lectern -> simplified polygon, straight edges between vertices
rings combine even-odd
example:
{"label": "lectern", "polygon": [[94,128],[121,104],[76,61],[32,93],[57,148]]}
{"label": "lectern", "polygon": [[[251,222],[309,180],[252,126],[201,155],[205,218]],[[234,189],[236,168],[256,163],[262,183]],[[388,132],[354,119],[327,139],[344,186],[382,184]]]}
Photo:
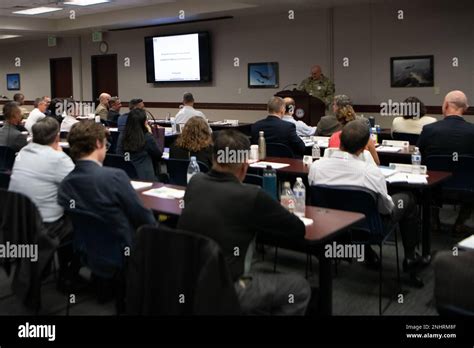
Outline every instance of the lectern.
{"label": "lectern", "polygon": [[289,91],[291,90],[283,90],[275,95],[284,98],[289,97],[295,100],[296,108],[293,117],[297,120],[303,121],[307,124],[313,126],[317,125],[321,117],[325,115],[326,111],[326,106],[324,102],[318,98],[310,95],[306,92],[297,90]]}

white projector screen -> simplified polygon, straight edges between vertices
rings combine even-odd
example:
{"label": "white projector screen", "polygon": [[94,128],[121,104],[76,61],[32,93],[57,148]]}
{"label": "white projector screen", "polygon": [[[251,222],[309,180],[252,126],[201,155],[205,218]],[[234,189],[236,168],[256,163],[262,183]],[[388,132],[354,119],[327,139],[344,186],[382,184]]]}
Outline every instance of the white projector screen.
{"label": "white projector screen", "polygon": [[153,45],[155,73],[155,82],[185,81],[201,81],[200,69],[199,34],[195,34],[160,37],[153,37]]}

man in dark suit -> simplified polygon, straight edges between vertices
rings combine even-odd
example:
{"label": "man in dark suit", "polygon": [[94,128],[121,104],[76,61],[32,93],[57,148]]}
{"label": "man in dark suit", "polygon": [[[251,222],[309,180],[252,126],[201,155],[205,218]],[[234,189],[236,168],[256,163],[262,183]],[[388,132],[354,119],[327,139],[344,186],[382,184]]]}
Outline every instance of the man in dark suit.
{"label": "man in dark suit", "polygon": [[151,211],[146,209],[132,186],[129,178],[123,170],[102,166],[106,153],[106,130],[102,125],[91,122],[81,122],[74,125],[69,134],[70,154],[77,161],[75,169],[66,177],[60,185],[58,195],[59,204],[67,210],[76,209],[88,211],[100,216],[108,221],[112,226],[116,227],[117,234],[121,235],[122,240],[130,245],[132,241],[132,236],[138,227],[148,224],[155,224],[156,222]]}
{"label": "man in dark suit", "polygon": [[[310,287],[306,280],[298,275],[288,274],[269,274],[249,272],[252,257],[253,243],[258,233],[279,240],[303,240],[305,233],[305,226],[299,218],[289,212],[257,186],[241,184],[247,173],[248,163],[239,154],[249,152],[250,142],[242,133],[232,130],[219,131],[214,143],[212,169],[208,174],[200,173],[195,175],[188,185],[184,199],[185,207],[178,223],[179,229],[204,235],[216,241],[222,249],[230,269],[243,313],[248,314],[271,314],[304,315],[310,296]],[[289,294],[294,294],[295,303],[288,303]]]}
{"label": "man in dark suit", "polygon": [[120,116],[120,111],[122,106],[121,101],[118,97],[114,97],[110,99],[109,104],[109,109],[108,113],[107,120],[114,123],[117,123]]}
{"label": "man in dark suit", "polygon": [[14,102],[9,102],[3,107],[3,112],[5,119],[4,126],[0,130],[0,146],[6,146],[12,148],[15,152],[19,152],[23,147],[27,145],[27,136],[23,134],[18,130],[18,126],[21,125],[22,117],[22,112],[20,107],[18,103]]}
{"label": "man in dark suit", "polygon": [[285,145],[290,148],[296,157],[303,157],[305,150],[305,145],[301,138],[299,138],[296,132],[296,128],[294,124],[282,120],[282,118],[285,114],[285,103],[283,99],[279,97],[274,97],[268,102],[268,106],[267,108],[269,115],[266,119],[261,120],[253,124],[251,128],[252,138],[252,144],[258,144],[259,132],[263,130],[266,143],[277,143]]}
{"label": "man in dark suit", "polygon": [[[418,141],[418,146],[424,160],[431,155],[446,155],[453,156],[453,160],[461,155],[474,155],[474,125],[466,121],[462,116],[468,108],[468,101],[466,95],[460,91],[452,91],[446,95],[442,108],[444,120],[424,126]],[[455,226],[455,231],[460,234],[463,234],[464,224],[471,214],[473,209],[473,204],[462,204]]]}

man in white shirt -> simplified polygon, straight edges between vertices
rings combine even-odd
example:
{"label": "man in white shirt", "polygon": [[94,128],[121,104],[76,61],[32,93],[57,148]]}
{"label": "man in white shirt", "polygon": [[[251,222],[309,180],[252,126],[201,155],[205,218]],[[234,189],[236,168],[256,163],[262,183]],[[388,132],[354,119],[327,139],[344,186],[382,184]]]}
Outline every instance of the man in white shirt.
{"label": "man in white shirt", "polygon": [[381,215],[384,226],[390,226],[399,222],[405,254],[403,265],[404,270],[410,273],[411,284],[418,287],[423,286],[423,282],[414,274],[420,263],[420,259],[415,252],[415,248],[418,242],[418,228],[417,211],[414,198],[411,193],[398,193],[392,196],[388,194],[385,178],[379,168],[372,162],[363,159],[363,153],[370,136],[369,130],[364,120],[355,120],[345,126],[341,134],[341,143],[339,151],[332,151],[330,157],[325,157],[312,164],[308,178],[310,185],[345,186],[354,186],[368,189],[376,193],[378,197],[378,210]]}
{"label": "man in white shirt", "polygon": [[176,113],[175,120],[176,124],[186,124],[189,119],[195,116],[201,117],[205,119],[206,119],[206,117],[202,112],[195,109],[194,108],[194,98],[192,94],[190,93],[185,93],[183,97],[183,106],[177,114]]}
{"label": "man in white shirt", "polygon": [[297,135],[301,137],[314,136],[317,128],[309,126],[302,121],[298,121],[294,119],[293,115],[294,115],[296,105],[294,99],[288,97],[284,98],[285,106],[285,114],[282,118],[282,120],[295,124]]}
{"label": "man in white shirt", "polygon": [[[19,192],[29,197],[39,210],[47,234],[52,238],[57,238],[61,243],[71,237],[72,229],[71,224],[64,216],[64,210],[58,203],[58,189],[61,182],[75,167],[70,157],[63,153],[59,143],[59,123],[51,117],[47,117],[33,125],[33,142],[22,149],[16,158],[13,169],[9,186],[9,191]],[[72,251],[58,250],[60,261],[60,276],[62,280],[72,256]]]}
{"label": "man in white shirt", "polygon": [[37,98],[35,101],[35,106],[34,110],[32,110],[27,119],[25,125],[25,127],[30,134],[32,134],[32,128],[35,123],[46,117],[45,113],[48,107],[48,101],[42,98]]}

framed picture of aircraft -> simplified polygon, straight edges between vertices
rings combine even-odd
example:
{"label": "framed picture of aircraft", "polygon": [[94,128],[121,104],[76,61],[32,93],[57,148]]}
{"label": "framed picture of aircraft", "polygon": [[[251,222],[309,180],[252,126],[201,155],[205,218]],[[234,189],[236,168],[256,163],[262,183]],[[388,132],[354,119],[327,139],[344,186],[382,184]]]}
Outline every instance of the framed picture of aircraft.
{"label": "framed picture of aircraft", "polygon": [[394,57],[391,58],[391,87],[434,87],[434,55],[429,55],[427,56]]}
{"label": "framed picture of aircraft", "polygon": [[279,66],[277,62],[265,62],[263,63],[248,63],[248,88],[279,88]]}

